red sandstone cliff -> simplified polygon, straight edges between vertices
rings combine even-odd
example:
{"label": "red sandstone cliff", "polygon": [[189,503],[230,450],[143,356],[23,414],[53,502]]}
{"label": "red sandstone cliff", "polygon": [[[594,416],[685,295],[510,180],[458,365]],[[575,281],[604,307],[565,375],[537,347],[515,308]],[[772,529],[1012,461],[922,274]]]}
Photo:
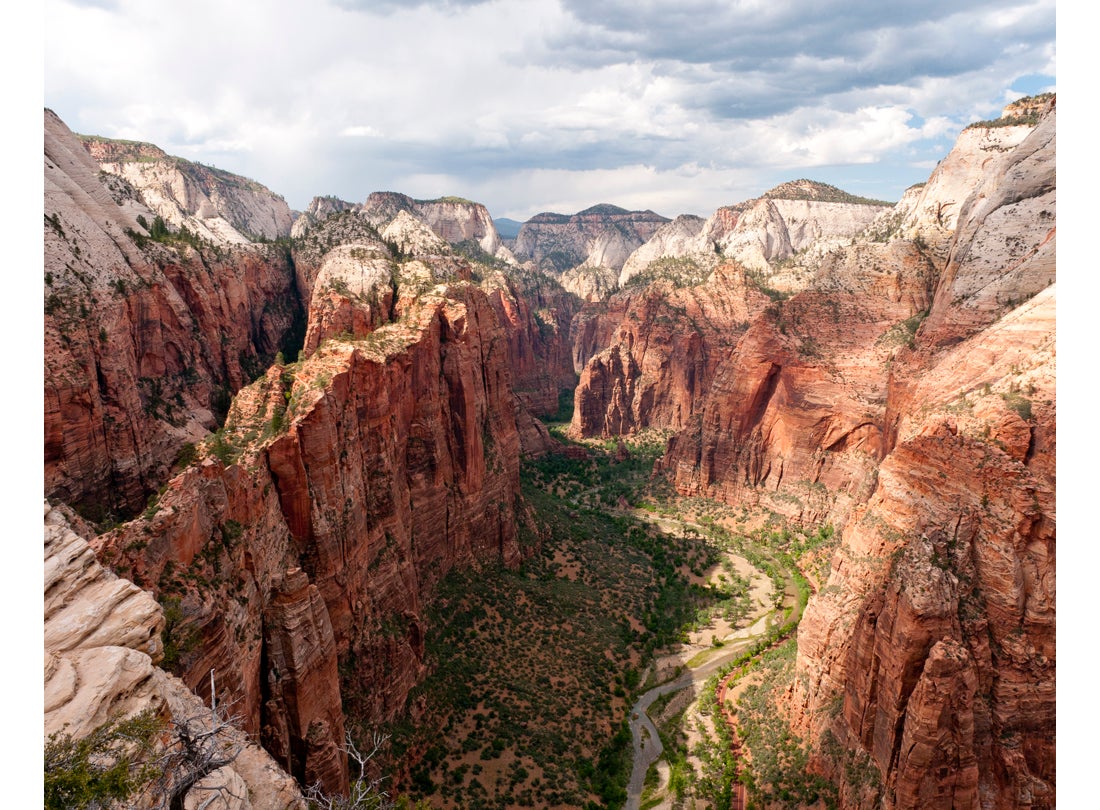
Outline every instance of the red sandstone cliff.
{"label": "red sandstone cliff", "polygon": [[[44,602],[44,730],[46,737],[59,732],[81,738],[105,723],[150,710],[164,722],[210,717],[210,709],[177,679],[157,666],[165,656],[160,637],[165,625],[165,613],[150,594],[104,568],[76,527],[82,522],[65,509],[46,505],[44,519],[45,585]],[[217,735],[220,744],[240,750],[231,766],[216,771],[190,792],[184,802],[191,807],[208,797],[212,785],[228,786],[236,795],[251,797],[251,807],[301,810],[305,805],[298,785],[277,767],[267,753],[238,730],[229,727]],[[163,795],[145,795],[130,798],[128,808],[162,807]],[[164,734],[157,744],[163,747],[172,737]]]}
{"label": "red sandstone cliff", "polygon": [[720,266],[703,285],[676,288],[668,281],[632,287],[613,296],[605,304],[582,313],[574,322],[574,359],[583,370],[574,398],[574,415],[570,430],[576,436],[609,436],[633,433],[648,427],[682,429],[699,410],[719,366],[753,318],[765,309],[769,299],[746,280],[743,269],[734,263]]}
{"label": "red sandstone cliff", "polygon": [[[798,672],[791,694],[794,722],[816,745],[831,734],[847,753],[817,761],[839,783],[843,807],[940,808],[1053,808],[1056,804],[1055,779],[1055,422],[1055,113],[1052,106],[1039,125],[978,180],[962,209],[931,309],[909,349],[902,349],[893,363],[883,426],[883,455],[870,497],[851,512],[827,586],[812,598],[799,631]],[[879,784],[852,780],[851,763],[868,755]]]}
{"label": "red sandstone cliff", "polygon": [[823,254],[806,289],[758,317],[717,370],[698,417],[671,441],[663,463],[681,494],[704,494],[734,503],[758,503],[802,521],[830,520],[845,527],[828,582],[811,600],[799,629],[797,676],[787,693],[791,723],[815,751],[815,766],[838,784],[843,808],[1054,808],[1055,548],[1055,112],[1052,104],[1040,124],[992,136],[968,130],[921,195],[911,195],[884,222],[892,234],[919,238],[836,246]]}
{"label": "red sandstone cliff", "polygon": [[263,369],[303,317],[295,291],[293,271],[284,253],[266,245],[230,249],[225,245],[198,247],[177,240],[162,244],[148,240],[137,216],[149,224],[155,217],[137,190],[118,178],[104,174],[79,141],[51,111],[45,111],[44,307],[45,311],[44,370],[45,494],[80,507],[96,518],[132,513],[165,478],[181,449],[214,427],[214,413],[227,404],[229,395]]}
{"label": "red sandstone cliff", "polygon": [[[206,459],[173,479],[148,516],[99,539],[102,553],[116,558],[116,567],[169,603],[178,603],[179,621],[171,630],[183,680],[202,695],[204,675],[212,666],[224,675],[225,688],[241,699],[243,720],[289,772],[308,783],[319,780],[329,791],[346,785],[346,763],[336,750],[343,740],[345,711],[367,726],[396,717],[404,709],[405,695],[423,674],[422,602],[452,566],[518,562],[514,505],[518,490],[519,444],[506,341],[487,297],[471,283],[453,282],[421,288],[423,266],[416,260],[404,264],[392,319],[349,334],[340,326],[318,336],[320,348],[299,364],[274,368],[236,397],[224,432],[209,443]],[[333,294],[332,288],[316,288],[314,303]]]}
{"label": "red sandstone cliff", "polygon": [[337,211],[308,226],[302,224],[293,252],[300,287],[306,296],[313,295],[314,309],[304,346],[307,353],[317,347],[319,330],[334,334],[372,328],[392,316],[396,285],[391,247],[419,260],[430,277],[474,279],[487,295],[508,338],[508,356],[514,389],[524,406],[537,416],[556,412],[560,390],[574,387],[576,378],[570,353],[569,326],[580,305],[576,297],[564,290],[556,280],[540,271],[486,258],[485,263],[456,254],[427,222],[402,209],[378,233],[368,213],[356,210]]}
{"label": "red sandstone cliff", "polygon": [[679,492],[739,503],[761,503],[778,512],[799,519],[841,521],[851,505],[867,498],[883,447],[883,424],[890,364],[895,354],[907,343],[931,300],[934,271],[927,259],[909,242],[862,244],[834,251],[820,267],[811,289],[768,306],[716,369],[714,381],[691,424],[672,439],[662,466],[669,471]]}
{"label": "red sandstone cliff", "polygon": [[556,413],[560,391],[575,387],[576,379],[572,359],[569,327],[581,305],[576,297],[566,291],[552,278],[538,271],[511,268],[507,270],[483,271],[480,286],[487,293],[499,320],[508,335],[509,362],[515,392],[526,408],[539,417]]}

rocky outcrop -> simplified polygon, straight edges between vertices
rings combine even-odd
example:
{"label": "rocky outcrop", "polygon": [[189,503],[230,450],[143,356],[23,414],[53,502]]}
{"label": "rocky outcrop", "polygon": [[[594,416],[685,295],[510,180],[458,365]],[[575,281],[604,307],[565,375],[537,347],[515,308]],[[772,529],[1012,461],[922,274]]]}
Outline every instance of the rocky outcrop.
{"label": "rocky outcrop", "polygon": [[[236,397],[225,429],[208,444],[204,460],[173,479],[148,515],[98,540],[142,586],[178,606],[178,621],[169,629],[182,679],[201,693],[204,674],[216,667],[239,702],[245,729],[259,734],[278,761],[300,780],[321,782],[329,791],[347,787],[344,760],[335,750],[342,745],[344,712],[369,726],[394,719],[404,711],[406,694],[423,676],[424,601],[451,567],[497,561],[514,566],[520,559],[514,512],[518,488],[519,442],[506,339],[487,296],[469,281],[437,283],[420,259],[400,265],[389,320],[369,316],[350,323],[309,324],[319,348],[298,364],[274,368]],[[339,292],[331,285],[315,287],[313,314],[333,295],[346,295],[349,308],[366,307],[357,291]],[[340,251],[336,253],[347,274],[358,259],[368,268],[374,260]]]}
{"label": "rocky outcrop", "polygon": [[1052,110],[1017,147],[994,164],[961,207],[960,219],[937,297],[921,337],[936,346],[948,345],[991,324],[1008,310],[1052,284],[1055,278],[1056,214],[1055,129],[1056,113]]}
{"label": "rocky outcrop", "polygon": [[[974,193],[979,184],[1002,174],[1004,161],[1012,160],[1016,148],[1033,130],[1039,118],[1037,103],[1044,111],[1053,104],[1053,99],[1045,99],[1021,110],[1016,103],[1006,106],[1002,118],[994,122],[979,122],[968,127],[961,132],[949,154],[937,165],[927,182],[910,188],[894,210],[883,212],[869,228],[869,236],[876,239],[901,238],[921,241],[943,267],[958,224],[963,215],[963,205]],[[1029,114],[1033,120],[1028,121],[1021,113]]]}
{"label": "rocky outcrop", "polygon": [[356,209],[356,204],[331,196],[319,196],[313,198],[305,211],[300,213],[293,223],[291,231],[291,238],[298,239],[303,237],[309,229],[313,228],[332,215]]}
{"label": "rocky outcrop", "polygon": [[[800,729],[817,741],[832,733],[845,749],[869,754],[882,787],[878,791],[844,778],[844,764],[825,757],[820,761],[836,775],[844,807],[1055,807],[1055,312],[1053,204],[1054,114],[1052,110],[1015,149],[996,162],[965,203],[930,313],[908,348],[895,357],[888,395],[882,460],[872,496],[852,512],[827,585],[811,601],[800,628],[795,701]],[[997,296],[1017,299],[998,305]]]}
{"label": "rocky outcrop", "polygon": [[573,324],[575,357],[583,369],[574,397],[574,416],[569,430],[574,436],[610,436],[630,434],[648,427],[682,429],[698,414],[718,367],[756,315],[763,311],[770,301],[745,279],[744,269],[733,263],[720,266],[704,285],[675,288],[667,280],[619,292],[600,309],[586,313]]}
{"label": "rocky outcrop", "polygon": [[624,287],[632,279],[640,276],[656,262],[663,258],[687,256],[696,251],[698,246],[698,236],[707,221],[694,215],[680,215],[670,222],[664,224],[654,233],[652,237],[630,255],[624,264],[618,278],[618,287]]}
{"label": "rocky outcrop", "polygon": [[709,392],[690,425],[671,440],[663,465],[683,494],[704,495],[733,503],[762,503],[779,513],[800,519],[841,521],[850,506],[866,497],[883,448],[883,424],[891,358],[907,343],[931,300],[934,270],[914,246],[899,243],[890,245],[861,244],[835,253],[820,268],[813,288],[790,299],[771,303],[718,366]]}
{"label": "rocky outcrop", "polygon": [[163,243],[149,240],[137,218],[154,219],[141,194],[115,176],[104,175],[80,142],[52,112],[45,112],[44,308],[45,312],[44,367],[45,495],[79,506],[95,518],[132,514],[163,481],[182,448],[215,426],[215,415],[226,407],[230,394],[257,374],[282,347],[289,345],[304,319],[287,255],[271,246],[200,248],[167,235]]}
{"label": "rocky outcrop", "polygon": [[[209,714],[210,710],[178,680],[156,666],[163,658],[161,635],[166,622],[160,605],[146,592],[102,567],[85,539],[76,533],[62,510],[45,505],[44,737],[57,733],[83,738],[103,724],[151,710],[164,722]],[[242,808],[304,808],[298,786],[265,752],[236,730],[227,727],[222,742],[241,750],[233,764],[210,776],[210,784],[237,785]],[[153,807],[163,796],[135,797],[133,807]],[[208,793],[197,789],[184,799],[188,806],[197,805],[195,797],[210,798]]]}
{"label": "rocky outcrop", "polygon": [[80,141],[102,171],[121,178],[140,195],[142,202],[175,230],[185,227],[199,237],[217,244],[248,244],[259,238],[272,240],[289,235],[294,219],[285,200],[255,181],[221,170],[168,155],[152,144],[115,140],[89,136],[79,136]]}
{"label": "rocky outcrop", "polygon": [[570,216],[552,213],[541,213],[524,223],[517,237],[513,251],[517,261],[532,261],[538,268],[558,278],[568,271],[583,265],[589,268],[603,268],[606,277],[601,284],[593,281],[593,271],[579,274],[577,294],[592,300],[608,285],[613,288],[618,275],[630,254],[651,238],[657,230],[669,220],[650,211],[630,211],[603,203]]}
{"label": "rocky outcrop", "polygon": [[294,224],[293,234],[299,238],[332,214],[348,211],[361,215],[376,230],[381,231],[403,213],[425,224],[437,237],[450,244],[472,243],[489,256],[502,258],[510,253],[501,254],[502,243],[487,209],[482,204],[456,197],[445,197],[433,200],[417,200],[397,192],[372,192],[363,204],[354,204],[329,197],[317,197]]}
{"label": "rocky outcrop", "polygon": [[76,737],[83,737],[112,718],[136,713],[154,703],[154,665],[163,658],[160,635],[165,623],[160,607],[147,593],[103,568],[86,540],[73,531],[61,510],[45,505],[44,647],[45,651],[45,729],[47,736],[64,728]]}
{"label": "rocky outcrop", "polygon": [[264,714],[268,721],[262,735],[265,747],[288,772],[302,774],[302,784],[340,785],[347,782],[347,760],[341,746],[344,735],[344,719],[339,691],[332,688],[338,681],[335,641],[326,606],[317,588],[300,568],[291,568],[277,584],[263,614],[264,659],[260,669],[267,674]]}
{"label": "rocky outcrop", "polygon": [[[552,278],[538,271],[512,267],[505,269],[482,269],[480,287],[488,295],[499,322],[504,328],[508,338],[508,349],[513,389],[524,408],[536,416],[552,415],[557,411],[561,390],[575,388],[577,378],[573,366],[570,338],[570,325],[581,306],[575,296],[568,293]],[[525,434],[539,429],[533,425]]]}
{"label": "rocky outcrop", "polygon": [[[856,197],[829,185],[807,180],[800,180],[781,184],[758,198],[719,209],[701,225],[696,218],[680,218],[669,225],[628,259],[619,278],[621,286],[639,274],[663,275],[667,270],[661,265],[675,259],[688,260],[710,271],[722,257],[736,261],[765,279],[771,279],[778,263],[786,261],[817,243],[856,236],[890,208],[888,204]],[[793,293],[805,287],[804,283],[787,283],[781,288]]]}

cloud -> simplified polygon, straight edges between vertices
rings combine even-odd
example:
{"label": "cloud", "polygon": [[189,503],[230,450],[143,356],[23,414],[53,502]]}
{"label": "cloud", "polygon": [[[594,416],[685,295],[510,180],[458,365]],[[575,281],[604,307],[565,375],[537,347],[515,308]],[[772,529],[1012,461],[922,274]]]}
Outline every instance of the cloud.
{"label": "cloud", "polygon": [[[168,151],[255,177],[302,209],[316,193],[361,199],[374,189],[461,194],[513,212],[578,200],[605,187],[633,200],[660,192],[667,216],[680,203],[701,214],[700,204],[786,171],[802,176],[847,165],[858,182],[872,182],[861,166],[880,165],[899,190],[922,178],[913,164],[941,158],[947,141],[967,122],[995,114],[1018,78],[1030,84],[1054,82],[1054,6],[1050,0],[872,3],[867,0],[783,3],[705,0],[675,2],[548,0],[394,3],[195,0],[183,7],[128,1],[47,0],[46,101],[76,131],[151,141]],[[456,188],[423,189],[447,181]]]}

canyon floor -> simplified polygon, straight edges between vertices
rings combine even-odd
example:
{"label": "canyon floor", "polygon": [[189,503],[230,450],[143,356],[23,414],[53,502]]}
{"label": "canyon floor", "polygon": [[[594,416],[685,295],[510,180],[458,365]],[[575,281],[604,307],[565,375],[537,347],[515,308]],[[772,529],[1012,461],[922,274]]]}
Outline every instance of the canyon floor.
{"label": "canyon floor", "polygon": [[[398,762],[414,752],[420,763],[409,772],[393,774],[395,791],[438,807],[710,807],[728,788],[722,737],[700,717],[711,714],[717,675],[746,660],[747,650],[795,623],[805,600],[788,568],[791,540],[819,550],[833,535],[792,535],[774,515],[732,508],[703,498],[675,498],[663,480],[652,475],[653,461],[663,449],[662,434],[651,433],[623,442],[567,443],[560,452],[526,463],[521,476],[533,527],[520,542],[539,549],[517,570],[455,571],[445,579],[435,603],[427,645],[431,674],[409,697],[407,720],[389,729],[392,758]],[[643,748],[638,705],[642,695],[657,724],[643,734],[651,740],[658,731],[665,742],[663,754],[634,764]],[[551,432],[563,439],[564,423],[550,424]]]}

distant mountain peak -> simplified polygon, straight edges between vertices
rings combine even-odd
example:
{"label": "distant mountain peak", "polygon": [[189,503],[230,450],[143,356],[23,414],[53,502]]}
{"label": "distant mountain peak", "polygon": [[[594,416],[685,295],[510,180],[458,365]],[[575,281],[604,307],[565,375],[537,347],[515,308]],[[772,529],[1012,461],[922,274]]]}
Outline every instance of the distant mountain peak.
{"label": "distant mountain peak", "polygon": [[628,210],[612,204],[603,203],[594,205],[577,213],[579,215],[620,215],[633,213]]}
{"label": "distant mountain peak", "polygon": [[762,197],[770,199],[803,200],[886,206],[893,206],[891,202],[853,195],[832,185],[808,179],[804,178],[796,180],[785,182],[764,193]]}

